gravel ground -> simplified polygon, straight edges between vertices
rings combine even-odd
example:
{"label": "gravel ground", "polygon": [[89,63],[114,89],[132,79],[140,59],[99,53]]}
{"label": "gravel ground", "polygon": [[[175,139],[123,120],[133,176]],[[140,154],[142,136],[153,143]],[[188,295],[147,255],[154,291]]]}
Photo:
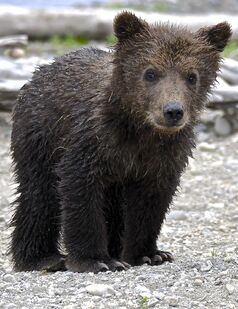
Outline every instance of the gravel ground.
{"label": "gravel ground", "polygon": [[0,114],[0,308],[99,308],[117,308],[121,309],[132,308],[168,308],[172,307],[185,308],[238,308],[238,160],[238,134],[222,139],[213,138],[199,143],[193,159],[182,181],[181,189],[168,216],[159,239],[160,248],[174,253],[176,259],[174,263],[155,267],[144,266],[132,268],[126,272],[114,273],[110,272],[98,274],[80,274],[68,272],[59,272],[51,274],[43,272],[36,272],[14,273],[7,253],[10,231],[8,224],[11,213],[9,204],[12,200],[14,185],[10,183],[10,175],[9,171],[11,163],[9,155],[10,122],[9,114]]}

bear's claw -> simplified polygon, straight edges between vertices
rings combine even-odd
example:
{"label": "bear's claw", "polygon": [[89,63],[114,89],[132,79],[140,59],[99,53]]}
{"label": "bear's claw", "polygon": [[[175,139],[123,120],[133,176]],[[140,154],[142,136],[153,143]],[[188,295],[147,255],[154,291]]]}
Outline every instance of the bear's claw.
{"label": "bear's claw", "polygon": [[126,270],[130,268],[130,265],[127,263],[112,259],[107,261],[102,261],[90,259],[86,260],[79,260],[75,262],[76,261],[73,262],[69,260],[66,262],[66,266],[68,270],[75,272],[81,272],[79,273],[86,272],[91,272],[95,273],[109,271],[121,271]]}
{"label": "bear's claw", "polygon": [[167,261],[171,263],[172,261],[173,263],[174,259],[173,255],[169,252],[165,251],[157,250],[156,252],[156,256],[160,256],[162,259],[162,263]]}
{"label": "bear's claw", "polygon": [[152,265],[160,265],[164,263],[165,262],[169,262],[171,263],[174,259],[171,253],[169,252],[157,250],[155,255],[149,257],[147,256],[143,256],[138,258],[136,262],[136,265],[141,265],[145,264]]}

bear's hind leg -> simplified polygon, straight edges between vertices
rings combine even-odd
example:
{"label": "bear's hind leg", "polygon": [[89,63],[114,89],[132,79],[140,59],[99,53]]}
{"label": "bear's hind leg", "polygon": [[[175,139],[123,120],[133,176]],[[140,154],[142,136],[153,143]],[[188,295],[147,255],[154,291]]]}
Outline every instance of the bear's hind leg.
{"label": "bear's hind leg", "polygon": [[12,220],[12,225],[14,229],[12,234],[11,251],[15,270],[20,271],[42,270],[55,271],[64,269],[64,261],[63,257],[58,250],[58,241],[60,226],[60,207],[56,192],[56,184],[57,180],[50,167],[49,158],[47,154],[47,142],[38,136],[22,135],[17,140],[13,126],[12,141],[12,154],[15,164],[15,174],[18,185],[17,193],[16,208]]}

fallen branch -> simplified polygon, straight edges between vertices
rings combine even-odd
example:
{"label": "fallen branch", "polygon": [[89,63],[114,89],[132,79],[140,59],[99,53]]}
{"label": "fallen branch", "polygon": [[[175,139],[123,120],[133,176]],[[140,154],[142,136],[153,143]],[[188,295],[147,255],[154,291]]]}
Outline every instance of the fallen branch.
{"label": "fallen branch", "polygon": [[27,46],[28,42],[28,36],[26,35],[17,35],[15,36],[10,36],[0,37],[0,47],[8,48],[11,47],[23,47]]}

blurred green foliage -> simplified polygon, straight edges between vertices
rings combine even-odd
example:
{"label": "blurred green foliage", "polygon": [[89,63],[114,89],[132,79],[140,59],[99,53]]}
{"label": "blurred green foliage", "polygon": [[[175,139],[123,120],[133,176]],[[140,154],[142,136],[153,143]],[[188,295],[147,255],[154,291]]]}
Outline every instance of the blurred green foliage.
{"label": "blurred green foliage", "polygon": [[223,52],[223,56],[226,57],[237,57],[238,55],[238,42],[236,41],[231,41],[231,43],[230,41]]}
{"label": "blurred green foliage", "polygon": [[149,3],[149,4],[145,1],[144,3],[132,5],[124,6],[126,5],[121,2],[115,2],[106,4],[105,7],[108,9],[131,9],[143,11],[161,12],[165,12],[168,11],[168,3],[165,1],[160,1],[159,3],[155,1],[156,2]]}
{"label": "blurred green foliage", "polygon": [[147,296],[143,296],[138,302],[139,306],[140,309],[145,309],[149,308],[148,305],[149,298]]}
{"label": "blurred green foliage", "polygon": [[50,38],[49,41],[53,46],[58,47],[62,47],[66,49],[70,49],[79,47],[86,44],[90,41],[88,38],[79,36],[76,36],[72,34],[68,34],[67,36],[63,36],[55,35]]}
{"label": "blurred green foliage", "polygon": [[[81,47],[89,43],[90,39],[86,37],[78,36],[72,35],[74,34],[70,34],[66,36],[63,36],[55,35],[48,39],[48,43],[50,43],[54,49],[58,50],[60,55],[61,54],[65,52],[64,51]],[[236,41],[230,41],[223,52],[223,57],[225,57],[238,58],[238,42]],[[114,45],[115,44],[117,40],[115,36],[114,35],[110,35],[105,38],[104,43],[109,46],[109,47]]]}
{"label": "blurred green foliage", "polygon": [[125,7],[126,6],[122,3],[118,2],[114,2],[112,3],[107,3],[105,6],[105,8],[110,9],[116,9],[114,10],[119,9],[124,9]]}
{"label": "blurred green foliage", "polygon": [[114,35],[110,35],[106,37],[106,43],[110,45],[114,45],[117,41],[116,37]]}

